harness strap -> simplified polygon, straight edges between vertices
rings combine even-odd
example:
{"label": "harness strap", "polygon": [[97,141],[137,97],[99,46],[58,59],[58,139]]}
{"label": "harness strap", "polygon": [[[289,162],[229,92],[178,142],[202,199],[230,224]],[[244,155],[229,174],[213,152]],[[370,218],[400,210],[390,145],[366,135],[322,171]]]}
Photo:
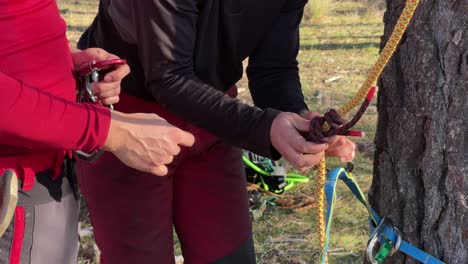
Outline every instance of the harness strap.
{"label": "harness strap", "polygon": [[444,264],[444,263],[431,255],[413,246],[409,243],[403,240],[399,241],[399,234],[395,233],[395,228],[385,223],[383,219],[371,208],[368,202],[358,184],[352,175],[347,173],[345,169],[341,168],[336,168],[329,172],[325,185],[325,194],[327,203],[326,212],[326,224],[325,243],[321,253],[320,262],[321,264],[325,263],[327,253],[329,246],[329,238],[336,197],[336,186],[339,178],[345,183],[355,196],[367,209],[370,219],[370,226],[371,232],[375,230],[375,226],[382,225],[383,227],[381,231],[378,235],[380,241],[391,241],[393,245],[399,245],[398,250],[415,259],[425,264]]}

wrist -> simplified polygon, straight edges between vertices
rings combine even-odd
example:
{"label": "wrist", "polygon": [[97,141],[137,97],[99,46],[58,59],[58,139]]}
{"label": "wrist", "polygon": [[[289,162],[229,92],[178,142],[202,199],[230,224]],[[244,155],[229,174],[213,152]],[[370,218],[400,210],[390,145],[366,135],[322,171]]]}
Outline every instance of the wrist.
{"label": "wrist", "polygon": [[102,149],[109,152],[113,152],[118,148],[119,136],[122,119],[125,118],[124,114],[116,111],[110,111],[111,115],[111,117],[109,129],[107,137]]}

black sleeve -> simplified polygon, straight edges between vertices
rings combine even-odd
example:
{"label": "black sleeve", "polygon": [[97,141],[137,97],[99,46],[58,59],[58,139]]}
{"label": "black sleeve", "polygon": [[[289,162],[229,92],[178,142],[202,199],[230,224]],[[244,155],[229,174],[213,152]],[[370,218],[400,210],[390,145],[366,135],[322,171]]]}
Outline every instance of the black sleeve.
{"label": "black sleeve", "polygon": [[136,33],[140,59],[147,83],[146,87],[159,103],[163,104],[167,109],[194,124],[206,129],[232,145],[249,150],[264,156],[271,157],[270,129],[273,120],[279,112],[272,109],[263,110],[243,104],[238,100],[232,98],[199,80],[195,74],[193,61],[197,19],[197,1],[191,0],[149,0],[145,1],[130,1],[136,28]]}
{"label": "black sleeve", "polygon": [[260,46],[256,47],[255,51],[249,58],[249,64],[247,69],[247,73],[249,81],[249,86],[255,105],[264,108],[271,107],[282,111],[286,111],[298,113],[308,109],[303,97],[299,75],[297,56],[299,49],[299,27],[307,0],[288,0],[282,10],[280,15],[275,22],[271,30],[267,33]]}

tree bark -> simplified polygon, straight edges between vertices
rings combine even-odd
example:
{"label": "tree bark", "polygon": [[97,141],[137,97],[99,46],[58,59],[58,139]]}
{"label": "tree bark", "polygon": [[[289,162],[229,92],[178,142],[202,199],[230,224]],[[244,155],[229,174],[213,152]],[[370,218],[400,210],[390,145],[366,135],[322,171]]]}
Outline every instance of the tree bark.
{"label": "tree bark", "polygon": [[[403,234],[403,239],[447,263],[454,264],[468,264],[468,0],[421,0],[420,5],[395,55],[385,70],[379,83],[378,110],[379,115],[376,139],[376,150],[374,166],[374,176],[370,194],[371,203],[380,215],[388,217],[400,228]],[[384,19],[385,25],[385,32],[381,45],[385,44],[404,6],[405,0],[386,0],[387,8]],[[389,259],[386,263],[420,263],[400,253]]]}

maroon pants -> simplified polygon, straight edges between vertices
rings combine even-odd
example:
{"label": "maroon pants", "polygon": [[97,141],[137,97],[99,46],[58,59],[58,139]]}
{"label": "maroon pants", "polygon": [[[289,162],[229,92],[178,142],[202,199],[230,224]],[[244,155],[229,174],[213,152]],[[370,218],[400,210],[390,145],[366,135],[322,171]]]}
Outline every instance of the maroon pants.
{"label": "maroon pants", "polygon": [[[191,125],[164,110],[161,106],[123,95],[118,110],[125,112],[151,112],[160,115],[170,123],[194,134],[196,142],[192,148],[184,149],[169,166],[169,176],[161,177],[137,171],[124,165],[115,156],[107,153],[94,163],[79,162],[78,170],[80,187],[89,209],[97,243],[102,252],[102,259],[105,264],[152,263],[174,263],[173,240],[173,226],[181,243],[185,263],[209,263],[220,259],[233,253],[251,238],[251,223],[248,210],[248,201],[246,191],[246,182],[239,149],[233,148],[206,131]],[[250,263],[246,260],[236,263]]]}

